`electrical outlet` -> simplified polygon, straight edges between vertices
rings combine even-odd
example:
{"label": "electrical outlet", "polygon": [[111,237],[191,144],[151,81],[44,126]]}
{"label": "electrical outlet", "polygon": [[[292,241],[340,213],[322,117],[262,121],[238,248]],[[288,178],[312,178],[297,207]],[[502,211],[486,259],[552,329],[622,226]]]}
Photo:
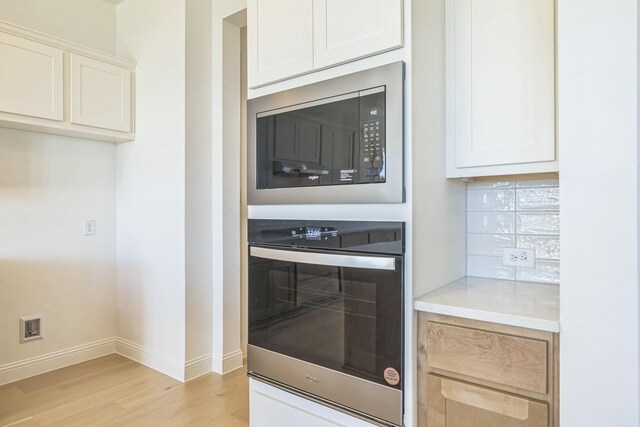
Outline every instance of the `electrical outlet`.
{"label": "electrical outlet", "polygon": [[93,219],[85,219],[83,225],[84,235],[95,235],[96,233],[96,221]]}
{"label": "electrical outlet", "polygon": [[41,339],[44,337],[44,315],[34,315],[36,316],[20,317],[20,342],[22,343],[34,340]]}
{"label": "electrical outlet", "polygon": [[531,249],[509,248],[505,248],[503,251],[503,265],[509,266],[531,268],[535,268],[535,251]]}

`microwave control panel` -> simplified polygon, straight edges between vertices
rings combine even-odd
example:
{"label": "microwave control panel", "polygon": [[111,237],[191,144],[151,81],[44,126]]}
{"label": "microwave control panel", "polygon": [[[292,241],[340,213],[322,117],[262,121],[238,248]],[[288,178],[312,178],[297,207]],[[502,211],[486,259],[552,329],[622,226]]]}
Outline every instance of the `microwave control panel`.
{"label": "microwave control panel", "polygon": [[386,178],[385,155],[386,157],[385,130],[385,92],[380,92],[360,97],[360,121],[361,125],[360,146],[360,156],[359,174],[361,183],[372,182],[385,182]]}

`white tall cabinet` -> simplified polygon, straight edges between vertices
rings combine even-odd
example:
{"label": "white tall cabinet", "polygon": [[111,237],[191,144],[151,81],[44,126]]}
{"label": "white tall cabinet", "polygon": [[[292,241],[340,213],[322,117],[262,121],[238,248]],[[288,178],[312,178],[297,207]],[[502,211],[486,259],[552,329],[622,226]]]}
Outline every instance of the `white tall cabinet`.
{"label": "white tall cabinet", "polygon": [[319,69],[398,47],[402,45],[402,0],[314,0],[314,66]]}
{"label": "white tall cabinet", "polygon": [[404,0],[247,0],[248,74],[248,87],[253,88],[400,47],[403,43],[402,32],[403,28],[402,13]]}
{"label": "white tall cabinet", "polygon": [[250,79],[250,88],[308,72],[313,69],[313,0],[249,0],[247,7],[247,41],[249,54],[247,60]]}
{"label": "white tall cabinet", "polygon": [[555,104],[555,0],[446,0],[447,139],[447,177],[461,177],[559,171],[556,156]]}

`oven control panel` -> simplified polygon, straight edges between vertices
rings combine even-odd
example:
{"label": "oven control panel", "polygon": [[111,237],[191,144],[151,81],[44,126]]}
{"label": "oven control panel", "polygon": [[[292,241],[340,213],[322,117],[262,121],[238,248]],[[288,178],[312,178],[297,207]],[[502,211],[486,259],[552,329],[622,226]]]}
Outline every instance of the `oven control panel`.
{"label": "oven control panel", "polygon": [[297,248],[322,249],[335,249],[362,252],[393,254],[404,254],[404,224],[399,222],[356,221],[301,220],[248,219],[248,245],[273,246],[289,246]]}

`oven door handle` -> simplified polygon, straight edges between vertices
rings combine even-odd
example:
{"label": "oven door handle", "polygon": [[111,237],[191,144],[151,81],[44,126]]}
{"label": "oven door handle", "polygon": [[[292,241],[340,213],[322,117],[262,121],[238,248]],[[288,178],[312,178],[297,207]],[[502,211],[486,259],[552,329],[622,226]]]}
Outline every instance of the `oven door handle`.
{"label": "oven door handle", "polygon": [[395,270],[395,257],[389,257],[361,256],[353,255],[333,254],[310,252],[292,251],[267,248],[255,246],[250,246],[250,255],[256,257],[274,260],[299,263],[322,265],[341,267],[360,268],[378,270]]}

